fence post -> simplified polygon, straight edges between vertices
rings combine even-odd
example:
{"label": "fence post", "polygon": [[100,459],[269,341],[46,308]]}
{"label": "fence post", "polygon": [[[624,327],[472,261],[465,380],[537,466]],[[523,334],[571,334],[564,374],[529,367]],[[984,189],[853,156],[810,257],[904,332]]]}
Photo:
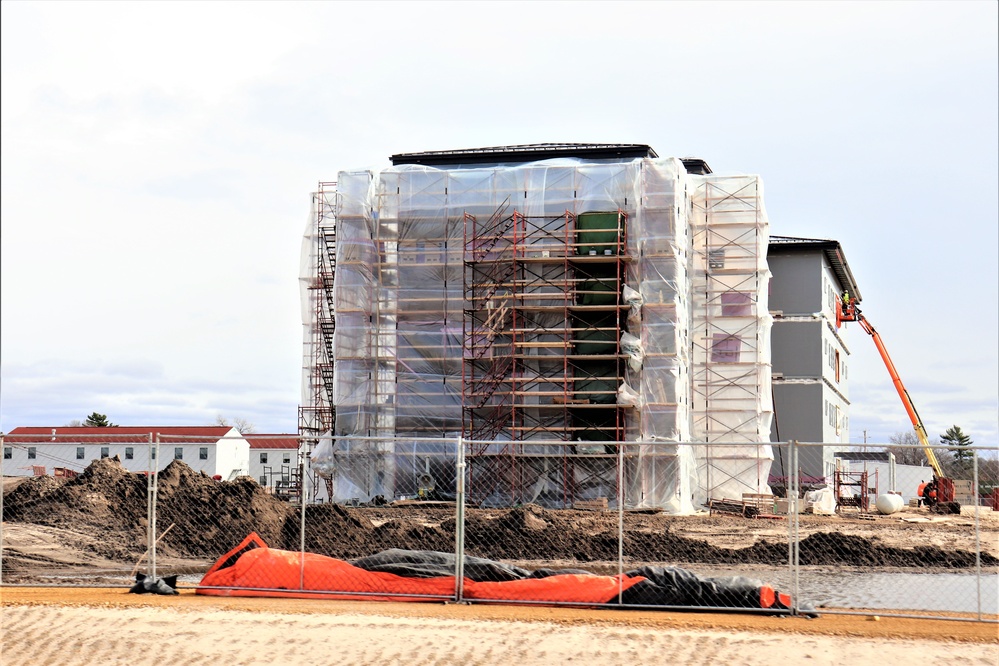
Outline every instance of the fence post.
{"label": "fence post", "polygon": [[791,609],[792,615],[798,615],[800,592],[800,541],[798,503],[801,499],[800,478],[798,467],[798,440],[790,440],[791,477],[791,486],[794,492],[794,508],[791,520],[790,562],[792,576]]}
{"label": "fence post", "polygon": [[617,495],[618,511],[618,605],[622,604],[623,584],[623,539],[624,523],[623,514],[624,494],[623,490],[625,481],[624,464],[624,442],[618,442],[618,491]]}
{"label": "fence post", "polygon": [[980,511],[979,484],[978,451],[972,451],[973,455],[973,496],[975,504],[974,521],[976,550],[976,579],[977,601],[978,620],[982,621],[982,583],[980,529],[979,516]]}
{"label": "fence post", "polygon": [[457,602],[461,602],[463,598],[464,552],[465,506],[465,468],[464,439],[462,435],[458,436],[456,482],[456,514],[455,547],[456,560],[455,569],[455,597]]}
{"label": "fence post", "polygon": [[300,509],[301,513],[300,520],[300,590],[304,590],[305,543],[306,527],[306,502],[308,487],[307,461],[309,457],[308,452],[304,452],[300,458]]}
{"label": "fence post", "polygon": [[151,471],[148,477],[148,509],[150,513],[149,528],[150,576],[154,581],[156,578],[156,531],[158,483],[158,472],[160,435],[156,432],[155,437],[150,432],[151,458]]}

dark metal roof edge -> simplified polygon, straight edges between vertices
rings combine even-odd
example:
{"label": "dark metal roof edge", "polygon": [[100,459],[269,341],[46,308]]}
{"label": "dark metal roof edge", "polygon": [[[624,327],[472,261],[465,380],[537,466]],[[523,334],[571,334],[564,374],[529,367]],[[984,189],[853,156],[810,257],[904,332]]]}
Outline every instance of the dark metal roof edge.
{"label": "dark metal roof edge", "polygon": [[862,302],[862,296],[854,276],[839,241],[826,239],[813,239],[784,236],[771,236],[768,248],[768,255],[772,250],[787,251],[812,251],[821,250],[824,254],[839,282],[858,302]]}
{"label": "dark metal roof edge", "polygon": [[771,245],[779,245],[782,247],[792,245],[796,246],[803,245],[822,245],[826,244],[833,245],[838,244],[838,241],[830,239],[818,239],[798,237],[771,235],[769,241]]}
{"label": "dark metal roof edge", "polygon": [[390,159],[393,165],[447,165],[526,162],[563,157],[580,157],[592,159],[614,159],[647,157],[652,158],[658,157],[657,153],[647,144],[552,143],[547,144],[532,144],[412,153],[402,153],[391,155]]}
{"label": "dark metal roof edge", "polygon": [[713,173],[711,168],[704,159],[696,157],[691,157],[687,157],[679,158],[688,172],[689,173],[700,175],[705,175]]}
{"label": "dark metal roof edge", "polygon": [[849,460],[860,461],[864,460],[873,461],[889,461],[890,452],[877,452],[873,451],[869,452],[848,451],[846,452],[834,452],[834,457]]}

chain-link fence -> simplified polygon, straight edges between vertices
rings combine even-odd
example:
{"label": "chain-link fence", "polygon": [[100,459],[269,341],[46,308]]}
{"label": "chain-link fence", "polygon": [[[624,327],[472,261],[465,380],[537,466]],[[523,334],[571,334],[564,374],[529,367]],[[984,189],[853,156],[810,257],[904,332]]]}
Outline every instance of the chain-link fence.
{"label": "chain-link fence", "polygon": [[920,447],[873,445],[850,447],[802,443],[765,445],[652,442],[480,442],[450,439],[331,438],[288,443],[252,438],[110,433],[102,436],[4,436],[0,574],[7,585],[132,585],[136,573],[156,577],[177,576],[177,586],[208,594],[470,601],[497,603],[745,610],[773,613],[868,613],[996,620],[999,582],[999,464],[995,449],[937,447],[934,468],[919,459]]}

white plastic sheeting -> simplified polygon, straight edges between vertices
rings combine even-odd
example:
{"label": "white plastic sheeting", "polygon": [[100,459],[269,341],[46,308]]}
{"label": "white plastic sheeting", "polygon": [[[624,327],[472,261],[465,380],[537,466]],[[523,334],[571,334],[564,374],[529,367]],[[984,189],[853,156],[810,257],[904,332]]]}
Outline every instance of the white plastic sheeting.
{"label": "white plastic sheeting", "polygon": [[[438,477],[454,462],[454,446],[419,444],[423,437],[456,438],[463,428],[462,389],[465,234],[469,214],[483,220],[500,213],[547,217],[618,209],[628,216],[624,299],[631,306],[619,345],[628,360],[617,391],[619,405],[628,405],[625,431],[629,440],[623,474],[618,475],[616,456],[606,456],[578,465],[567,480],[549,458],[524,459],[519,472],[533,499],[557,496],[556,487],[571,482],[587,496],[616,498],[619,477],[627,507],[660,507],[673,513],[690,513],[707,498],[762,491],[769,469],[770,398],[766,252],[768,229],[758,177],[690,176],[677,158],[611,162],[564,159],[512,166],[436,168],[413,165],[340,173],[335,194],[314,205],[335,207],[336,255],[331,290],[320,284],[321,247],[314,209],[303,247],[302,273],[305,346],[303,405],[313,405],[328,394],[336,411],[333,448],[321,463],[324,474],[336,480],[333,500],[401,497],[415,493],[415,479],[432,467]],[[317,315],[335,317],[333,340],[325,339]],[[731,444],[723,448],[684,446],[690,441]],[[552,251],[540,234],[534,252]],[[316,366],[327,363],[333,374]]]}
{"label": "white plastic sheeting", "polygon": [[693,399],[692,440],[726,445],[696,447],[698,479],[695,503],[702,503],[711,497],[740,499],[743,493],[766,493],[773,452],[768,442],[773,414],[770,357],[770,332],[772,321],[768,308],[769,272],[766,259],[769,240],[769,226],[763,203],[763,184],[758,176],[721,176],[714,174],[690,177],[691,197],[692,266],[690,298],[693,330],[691,369]]}

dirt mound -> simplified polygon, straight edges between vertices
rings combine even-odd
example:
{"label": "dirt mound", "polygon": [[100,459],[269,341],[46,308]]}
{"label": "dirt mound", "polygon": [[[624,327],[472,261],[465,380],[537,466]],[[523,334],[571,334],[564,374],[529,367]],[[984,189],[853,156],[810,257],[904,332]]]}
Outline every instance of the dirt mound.
{"label": "dirt mound", "polygon": [[[159,475],[157,490],[157,532],[163,536],[158,547],[164,555],[214,558],[224,553],[251,531],[256,531],[267,540],[282,545],[282,528],[295,508],[271,496],[249,478],[222,483],[195,471],[181,461],[172,461]],[[77,530],[100,536],[105,552],[97,553],[103,557],[127,559],[147,549],[147,475],[128,472],[115,457],[96,460],[79,476],[65,481],[51,477],[34,477],[19,485],[5,497],[3,519]]]}
{"label": "dirt mound", "polygon": [[[335,504],[307,505],[306,514],[304,547],[306,551],[324,554],[343,559],[347,559],[371,554],[375,528],[371,521],[351,510]],[[300,513],[293,506],[293,514],[284,523],[279,541],[265,539],[269,545],[294,550],[301,549],[301,528]]]}
{"label": "dirt mound", "polygon": [[171,525],[175,526],[164,537],[159,546],[166,555],[199,556],[213,558],[225,553],[250,532],[256,532],[266,541],[284,548],[283,533],[285,524],[296,511],[295,507],[270,495],[252,479],[245,477],[232,481],[216,481],[202,473],[196,472],[183,462],[175,460],[160,473],[157,502],[157,527],[161,534]]}
{"label": "dirt mound", "polygon": [[[249,478],[218,482],[176,460],[159,473],[157,492],[157,533],[162,536],[157,551],[165,557],[213,561],[254,531],[273,547],[297,551],[302,545],[300,508],[274,497]],[[147,476],[126,471],[116,457],[95,461],[77,478],[66,480],[49,477],[29,477],[5,495],[3,520],[71,530],[96,538],[95,554],[115,561],[132,561],[147,548]],[[618,514],[611,512],[545,509],[532,505],[509,509],[467,509],[464,540],[468,554],[493,560],[606,562],[618,559]],[[325,504],[306,507],[305,550],[348,560],[392,548],[453,552],[455,545],[456,524],[454,507],[389,506],[352,508]],[[664,514],[624,513],[623,555],[629,562],[784,565],[789,550],[786,541],[772,535],[755,541],[751,534],[738,545],[718,546],[692,536],[692,531],[711,522],[695,525]],[[976,565],[974,552],[929,544],[904,547],[885,546],[875,537],[862,537],[825,529],[811,534],[800,541],[800,562],[807,565],[968,568]],[[745,535],[751,523],[718,520],[713,529]],[[999,564],[999,559],[983,551],[980,562],[987,567]],[[914,532],[912,544],[924,543]]]}
{"label": "dirt mound", "polygon": [[[963,568],[974,567],[976,562],[975,553],[959,550],[945,550],[937,546],[915,546],[909,549],[881,545],[877,541],[835,532],[811,534],[799,543],[799,558],[801,564],[841,564],[854,566],[899,567],[926,567]],[[999,559],[982,552],[981,559],[983,565],[988,566],[999,564]],[[786,558],[786,545],[782,547]]]}
{"label": "dirt mound", "polygon": [[146,546],[146,478],[124,470],[118,457],[95,460],[83,473],[72,479],[65,480],[52,477],[33,477],[20,484],[5,497],[3,519],[80,531],[101,536],[99,550],[94,554],[113,559],[126,558],[131,554],[143,552]]}
{"label": "dirt mound", "polygon": [[930,507],[930,513],[949,515],[947,514],[961,515],[961,505],[957,502],[940,502]]}

